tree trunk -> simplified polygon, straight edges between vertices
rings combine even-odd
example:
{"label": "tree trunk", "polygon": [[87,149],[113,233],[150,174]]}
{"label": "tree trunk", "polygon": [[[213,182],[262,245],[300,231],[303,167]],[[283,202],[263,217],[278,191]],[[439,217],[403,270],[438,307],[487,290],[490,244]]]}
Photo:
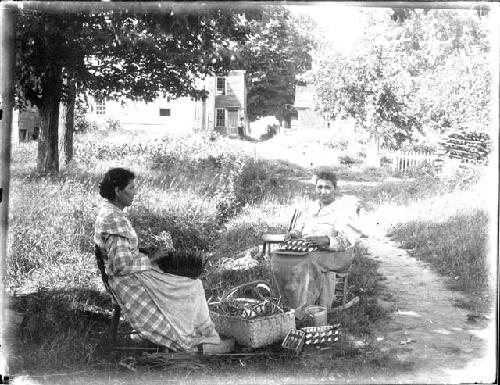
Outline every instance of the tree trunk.
{"label": "tree trunk", "polygon": [[62,146],[62,157],[61,157],[66,165],[72,160],[73,156],[73,145],[74,123],[74,114],[76,94],[76,85],[74,80],[70,80],[68,83],[68,89],[67,100],[64,104],[63,112],[64,114],[64,121],[61,134]]}
{"label": "tree trunk", "polygon": [[40,134],[38,140],[38,158],[37,169],[39,173],[44,174],[59,173],[59,164],[58,133],[59,107],[61,92],[61,70],[51,70],[47,71],[47,77],[43,85],[44,95],[39,105],[40,120],[41,120]]}

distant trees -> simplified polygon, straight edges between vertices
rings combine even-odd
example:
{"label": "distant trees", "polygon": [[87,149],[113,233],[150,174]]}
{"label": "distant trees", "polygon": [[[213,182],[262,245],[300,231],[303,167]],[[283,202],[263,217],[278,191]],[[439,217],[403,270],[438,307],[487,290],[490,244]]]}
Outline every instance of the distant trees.
{"label": "distant trees", "polygon": [[380,145],[395,148],[428,133],[441,133],[451,127],[473,124],[484,129],[488,127],[490,94],[489,47],[484,20],[474,12],[446,10],[407,10],[402,17],[399,13],[388,10],[369,13],[363,38],[356,50],[346,53],[337,52],[329,46],[318,54],[313,70],[310,74],[316,88],[318,108],[323,114],[333,117],[353,117],[360,128],[368,130]]}
{"label": "distant trees", "polygon": [[[229,40],[242,41],[247,35],[239,11],[227,6],[222,9],[197,7],[196,11],[176,13],[176,4],[163,5],[152,12],[139,6],[130,9],[118,8],[95,10],[93,6],[67,10],[60,7],[47,7],[43,2],[24,5],[17,20],[16,75],[16,93],[18,106],[22,107],[29,103],[37,106],[41,117],[41,126],[38,147],[38,171],[42,173],[59,172],[58,135],[59,103],[63,102],[69,110],[69,118],[74,107],[75,87],[85,90],[97,98],[116,98],[121,97],[150,101],[163,92],[176,96],[188,95],[197,98],[203,97],[203,91],[196,88],[196,75],[225,71],[229,68],[230,58],[224,48]],[[66,145],[72,146],[71,132]]]}
{"label": "distant trees", "polygon": [[311,20],[305,17],[295,17],[284,6],[266,6],[261,8],[262,16],[248,22],[249,34],[249,39],[243,44],[236,46],[233,67],[247,70],[248,85],[247,106],[249,119],[254,120],[260,117],[270,115],[282,120],[286,111],[284,108],[285,104],[293,104],[298,75],[311,68],[312,60],[311,54],[316,43],[312,34],[313,24]]}

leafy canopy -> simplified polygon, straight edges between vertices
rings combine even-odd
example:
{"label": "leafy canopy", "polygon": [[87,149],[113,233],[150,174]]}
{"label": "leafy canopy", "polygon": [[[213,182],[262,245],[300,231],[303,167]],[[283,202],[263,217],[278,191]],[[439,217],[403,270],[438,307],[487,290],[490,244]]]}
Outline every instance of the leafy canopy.
{"label": "leafy canopy", "polygon": [[311,52],[315,45],[315,40],[311,33],[314,27],[312,21],[305,17],[297,17],[292,15],[288,9],[282,6],[267,6],[262,9],[261,17],[248,21],[249,39],[245,43],[235,47],[235,58],[233,67],[247,70],[248,80],[248,92],[247,99],[248,115],[251,121],[263,116],[273,115],[282,118],[284,105],[294,103],[295,86],[298,82],[296,77],[311,68],[312,61]]}
{"label": "leafy canopy", "polygon": [[337,52],[334,47],[325,47],[317,54],[314,69],[309,75],[315,85],[318,108],[323,114],[333,117],[353,117],[359,126],[366,130],[388,147],[398,148],[403,144],[433,133],[441,133],[448,129],[462,125],[476,125],[484,130],[488,127],[490,94],[489,47],[484,20],[474,12],[442,10],[408,10],[403,17],[392,17],[389,9],[376,12],[365,13],[366,24],[363,37],[354,51],[346,53]]}
{"label": "leafy canopy", "polygon": [[45,82],[51,69],[57,71],[56,77],[61,83],[65,77],[75,79],[79,88],[86,90],[98,97],[139,99],[150,101],[163,92],[176,96],[201,97],[204,91],[197,89],[197,76],[227,71],[229,64],[229,58],[224,48],[229,40],[242,41],[246,38],[246,29],[238,13],[228,6],[221,9],[200,7],[194,12],[177,13],[163,6],[162,12],[120,8],[97,11],[84,10],[67,12],[48,9],[39,10],[35,3],[24,7],[18,20],[17,31],[17,97],[21,105],[28,101],[36,105],[42,104],[44,94],[49,88]]}

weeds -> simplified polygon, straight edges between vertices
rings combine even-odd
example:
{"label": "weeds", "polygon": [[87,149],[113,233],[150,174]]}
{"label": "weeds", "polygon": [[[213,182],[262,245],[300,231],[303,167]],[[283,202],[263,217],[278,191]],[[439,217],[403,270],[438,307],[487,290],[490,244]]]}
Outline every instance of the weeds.
{"label": "weeds", "polygon": [[[209,267],[202,277],[207,296],[219,295],[226,289],[242,282],[257,279],[271,280],[270,270],[265,261],[250,270],[224,271],[217,269],[217,259],[234,256],[249,248],[257,246],[263,233],[280,233],[285,230],[297,200],[306,197],[311,187],[303,179],[309,175],[304,169],[286,162],[255,156],[253,143],[242,144],[223,137],[173,137],[146,139],[139,136],[112,138],[101,131],[77,136],[74,163],[56,177],[42,178],[35,173],[36,147],[33,143],[15,145],[13,159],[7,288],[18,295],[13,300],[14,308],[27,315],[20,334],[13,367],[20,370],[47,367],[47,357],[54,367],[71,367],[99,362],[112,363],[112,358],[102,355],[100,342],[106,321],[106,310],[110,308],[109,298],[104,294],[93,256],[93,227],[100,199],[97,193],[97,184],[107,168],[118,165],[130,168],[137,173],[138,196],[129,214],[143,244],[154,242],[156,235],[162,231],[170,231],[176,248],[203,250],[210,253]],[[464,287],[483,280],[482,259],[485,224],[484,214],[479,212],[465,218],[456,217],[441,225],[431,222],[414,223],[390,217],[392,222],[401,224],[393,236],[430,255],[431,251],[424,247],[436,232],[447,239],[456,249],[441,247],[438,260],[454,265],[452,274],[461,276],[470,268],[470,276]],[[360,303],[339,315],[339,319],[351,333],[369,333],[372,323],[387,316],[374,300],[379,290],[376,263],[361,255],[354,263],[349,282],[353,293],[360,296]],[[371,187],[362,193],[374,205],[411,204],[438,193],[443,183],[435,178],[394,180]],[[384,170],[338,166],[341,181],[381,182],[390,174]],[[474,176],[468,173],[460,182],[450,177],[446,185],[447,192],[473,185]],[[457,227],[464,238],[462,246],[451,235]],[[469,238],[463,235],[470,226]],[[425,230],[430,225],[432,233]]]}
{"label": "weeds", "polygon": [[477,209],[470,212],[458,213],[441,222],[436,222],[430,219],[424,219],[399,224],[391,234],[394,239],[400,242],[404,248],[411,249],[413,254],[436,267],[439,272],[452,279],[453,287],[474,295],[480,302],[480,297],[486,294],[491,283],[489,279],[487,260],[487,239],[489,220],[487,213],[483,210]]}

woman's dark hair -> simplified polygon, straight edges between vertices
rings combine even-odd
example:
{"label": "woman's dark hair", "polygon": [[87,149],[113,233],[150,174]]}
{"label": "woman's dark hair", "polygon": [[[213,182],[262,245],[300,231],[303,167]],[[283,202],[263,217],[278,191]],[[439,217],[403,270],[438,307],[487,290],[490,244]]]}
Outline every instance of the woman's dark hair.
{"label": "woman's dark hair", "polygon": [[107,171],[99,185],[99,192],[102,197],[110,200],[114,200],[116,196],[115,193],[115,187],[122,189],[126,187],[129,183],[129,182],[135,178],[135,174],[127,169],[119,168],[114,168]]}
{"label": "woman's dark hair", "polygon": [[315,174],[315,178],[316,182],[320,179],[326,180],[330,181],[333,185],[334,189],[337,189],[337,180],[338,180],[337,176],[333,171],[325,170],[320,170],[322,171],[317,171]]}

